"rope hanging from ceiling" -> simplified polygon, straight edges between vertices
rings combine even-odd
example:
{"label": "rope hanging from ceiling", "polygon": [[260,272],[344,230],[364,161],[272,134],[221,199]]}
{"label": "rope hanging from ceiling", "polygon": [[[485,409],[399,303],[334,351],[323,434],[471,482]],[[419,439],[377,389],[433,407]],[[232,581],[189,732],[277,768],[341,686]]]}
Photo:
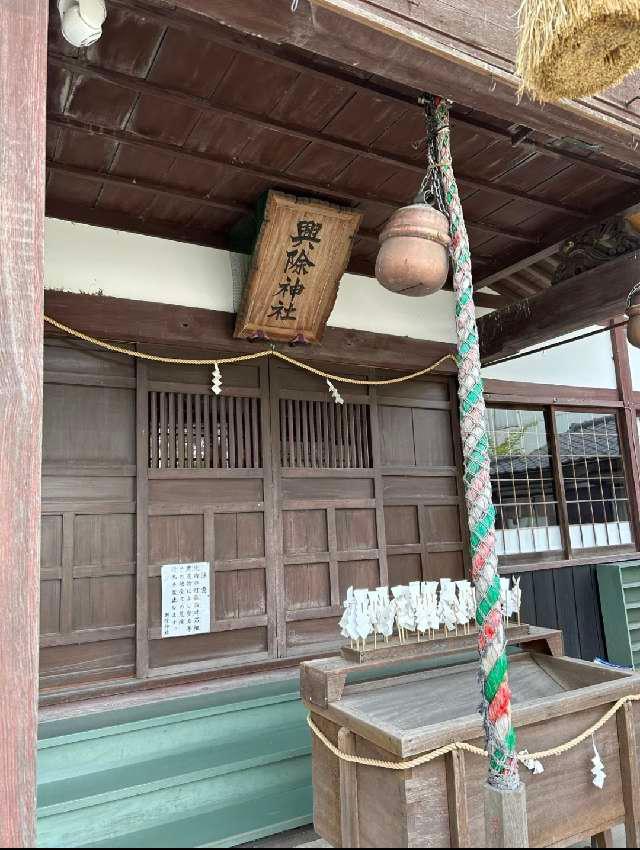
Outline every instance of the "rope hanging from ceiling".
{"label": "rope hanging from ceiling", "polygon": [[481,374],[479,339],[475,315],[470,248],[460,197],[453,170],[450,141],[449,106],[444,99],[428,95],[423,99],[430,145],[436,148],[428,153],[428,165],[431,170],[436,162],[444,201],[450,224],[451,246],[458,351],[460,419],[464,466],[464,486],[471,540],[472,570],[478,601],[476,617],[479,629],[480,679],[487,751],[489,755],[489,784],[503,790],[515,790],[519,785],[516,738],[511,719],[511,693],[509,687],[505,632],[500,602],[501,594],[495,536],[495,511],[492,500],[488,432]]}
{"label": "rope hanging from ceiling", "polygon": [[640,0],[523,0],[519,12],[519,42],[516,61],[516,71],[522,80],[521,89],[536,99],[542,101],[555,101],[565,98],[574,99],[596,94],[618,83],[632,70],[640,65]]}

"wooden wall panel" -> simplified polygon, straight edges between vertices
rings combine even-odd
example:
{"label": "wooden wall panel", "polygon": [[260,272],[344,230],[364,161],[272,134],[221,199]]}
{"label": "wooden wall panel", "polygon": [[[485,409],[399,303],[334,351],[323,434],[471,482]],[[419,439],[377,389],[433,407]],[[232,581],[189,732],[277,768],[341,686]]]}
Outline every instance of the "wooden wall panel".
{"label": "wooden wall panel", "polygon": [[134,673],[135,649],[133,638],[109,640],[83,644],[42,647],[40,654],[40,665],[41,687],[81,686],[91,682],[101,682],[109,679],[130,676]]}
{"label": "wooden wall panel", "polygon": [[124,465],[135,463],[135,395],[132,390],[115,387],[44,383],[43,466],[51,463],[98,464]]}
{"label": "wooden wall panel", "polygon": [[394,506],[386,505],[384,509],[384,513],[387,545],[405,545],[416,544],[420,542],[418,511],[418,505],[402,505]]}
{"label": "wooden wall panel", "polygon": [[73,609],[72,626],[75,631],[110,626],[130,625],[134,628],[135,620],[135,608],[134,575],[74,579],[72,605]]}
{"label": "wooden wall panel", "polygon": [[41,575],[41,685],[46,688],[105,679],[133,673],[133,638],[135,631],[135,388],[132,363],[124,356],[92,351],[89,347],[59,340],[45,344],[44,367],[43,503]]}
{"label": "wooden wall panel", "polygon": [[[436,378],[399,388],[343,388],[346,404],[342,408],[327,399],[326,385],[316,377],[277,363],[225,369],[223,397],[211,396],[209,369],[140,363],[134,373],[125,358],[109,357],[57,341],[47,356],[48,464],[43,482],[48,504],[43,534],[43,678],[49,685],[95,680],[132,673],[134,640],[137,676],[156,678],[179,672],[196,672],[336,649],[341,641],[336,626],[348,586],[372,588],[421,578],[462,577],[465,569],[461,517],[462,506],[451,421],[455,396],[447,379]],[[203,560],[212,563],[211,634],[161,639],[161,565]],[[68,410],[73,413],[81,439],[74,443]],[[109,404],[110,418],[99,417]]]}
{"label": "wooden wall panel", "polygon": [[401,584],[407,584],[412,581],[420,581],[426,579],[423,575],[421,554],[410,554],[389,555],[388,560],[389,582],[390,586]]}
{"label": "wooden wall panel", "polygon": [[165,563],[185,563],[204,560],[204,518],[202,514],[195,515],[185,514],[177,516],[150,516],[148,536],[149,540],[148,565],[159,565]]}
{"label": "wooden wall panel", "polygon": [[376,529],[376,522],[375,509],[358,509],[336,508],[335,517],[337,544],[338,551],[347,551],[365,549],[375,549],[378,545]]}
{"label": "wooden wall panel", "polygon": [[340,595],[342,599],[346,598],[346,591],[349,586],[353,586],[359,588],[364,588],[373,589],[380,585],[380,575],[379,564],[377,560],[370,559],[366,560],[342,561],[339,566],[340,588]]}
{"label": "wooden wall panel", "polygon": [[284,555],[309,554],[316,552],[327,552],[329,547],[328,542],[327,519],[326,510],[315,510],[311,508],[304,511],[293,511],[287,510],[282,512]]}
{"label": "wooden wall panel", "polygon": [[521,584],[523,601],[522,620],[537,625],[563,629],[566,654],[592,661],[597,657],[607,657],[597,581],[597,570],[595,565],[583,565],[521,573]]}
{"label": "wooden wall panel", "polygon": [[455,408],[456,396],[453,384],[438,378],[382,389],[379,408],[381,441],[382,487],[389,579],[390,584],[419,580],[436,580],[444,577],[463,579],[468,569],[466,539],[463,532],[466,522],[458,465],[459,451]]}
{"label": "wooden wall panel", "polygon": [[329,564],[328,563],[289,564],[285,565],[285,600],[287,611],[310,610],[320,608],[328,608],[331,604],[331,585]]}
{"label": "wooden wall panel", "polygon": [[253,656],[263,656],[267,650],[267,629],[263,627],[259,628],[239,629],[216,633],[150,641],[150,662],[152,670],[163,672],[162,668],[173,668],[180,664],[185,670],[196,669],[204,669],[216,660],[230,663],[242,663],[249,655],[251,660],[255,660]]}
{"label": "wooden wall panel", "polygon": [[41,552],[40,556],[42,569],[53,569],[57,567],[61,567],[62,561],[62,515],[51,515],[42,517],[41,530]]}
{"label": "wooden wall panel", "polygon": [[61,629],[61,580],[42,580],[40,588],[40,635],[47,635],[59,633]]}

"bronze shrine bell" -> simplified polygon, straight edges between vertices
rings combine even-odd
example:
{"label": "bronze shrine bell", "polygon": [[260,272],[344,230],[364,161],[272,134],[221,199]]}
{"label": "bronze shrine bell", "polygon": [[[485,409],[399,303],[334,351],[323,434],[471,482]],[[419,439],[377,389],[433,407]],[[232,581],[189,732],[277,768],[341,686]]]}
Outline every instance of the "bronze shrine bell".
{"label": "bronze shrine bell", "polygon": [[376,277],[380,284],[391,291],[414,297],[428,295],[442,288],[448,276],[449,223],[445,215],[427,204],[416,203],[400,208],[394,212],[380,234],[380,246],[375,269]]}
{"label": "bronze shrine bell", "polygon": [[640,283],[630,293],[626,312],[629,318],[627,329],[627,337],[630,344],[636,348],[640,348]]}

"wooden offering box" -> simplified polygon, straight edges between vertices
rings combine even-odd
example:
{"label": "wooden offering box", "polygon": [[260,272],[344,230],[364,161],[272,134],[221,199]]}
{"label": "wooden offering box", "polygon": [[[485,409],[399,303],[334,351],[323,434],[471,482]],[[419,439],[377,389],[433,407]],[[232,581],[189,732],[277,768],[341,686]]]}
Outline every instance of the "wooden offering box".
{"label": "wooden offering box", "polygon": [[[399,659],[356,662],[340,657],[304,663],[301,667],[301,692],[314,723],[340,750],[384,761],[403,761],[459,740],[485,747],[478,708],[477,663],[457,663],[407,674],[385,675],[385,670]],[[313,735],[314,818],[316,831],[335,847],[485,847],[484,789],[487,773],[486,758],[457,751],[407,771],[348,764],[335,756]],[[535,776],[521,766],[521,776],[526,788],[530,847],[566,846],[602,833],[625,821],[628,847],[637,847],[640,836],[640,781],[637,742],[640,731],[640,703],[628,703],[594,735],[607,777],[602,791],[592,784],[593,745],[590,738],[565,754],[543,759],[544,773]],[[558,631],[527,627],[526,634],[511,639],[522,649],[511,656],[510,676],[519,749],[536,752],[556,747],[588,729],[622,696],[640,693],[640,675],[563,657],[562,636]],[[378,674],[375,680],[361,682],[364,672]],[[358,683],[350,683],[349,675],[358,672]]]}

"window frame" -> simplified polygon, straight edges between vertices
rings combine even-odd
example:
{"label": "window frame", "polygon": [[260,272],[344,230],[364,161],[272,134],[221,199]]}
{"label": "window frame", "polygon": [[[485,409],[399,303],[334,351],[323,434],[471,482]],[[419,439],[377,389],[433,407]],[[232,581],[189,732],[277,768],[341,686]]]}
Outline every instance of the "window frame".
{"label": "window frame", "polygon": [[[630,458],[631,447],[625,437],[620,407],[598,403],[584,404],[556,403],[514,400],[503,400],[494,397],[486,402],[487,408],[539,411],[543,412],[551,458],[552,470],[558,508],[558,520],[561,532],[562,548],[543,552],[532,552],[499,556],[499,568],[525,567],[546,569],[567,561],[572,564],[591,563],[600,558],[605,561],[612,557],[636,555],[639,550],[636,518],[631,494],[633,485]],[[632,543],[574,549],[571,544],[569,515],[559,448],[556,413],[569,412],[610,415],[615,416],[628,503],[629,519],[632,538]]]}

